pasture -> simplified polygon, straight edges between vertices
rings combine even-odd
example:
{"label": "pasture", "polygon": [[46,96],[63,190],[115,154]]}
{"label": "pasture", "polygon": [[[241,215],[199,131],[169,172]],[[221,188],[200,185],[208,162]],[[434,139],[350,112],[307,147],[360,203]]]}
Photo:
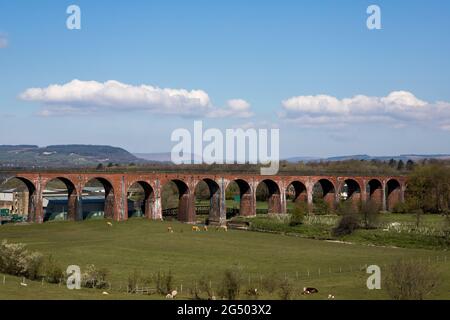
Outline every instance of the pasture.
{"label": "pasture", "polygon": [[[194,287],[202,275],[208,275],[212,280],[212,286],[220,282],[222,271],[237,263],[243,270],[245,288],[260,287],[263,279],[274,274],[291,279],[295,284],[297,292],[294,298],[325,299],[330,292],[338,299],[388,299],[386,290],[367,290],[365,265],[377,264],[382,268],[398,259],[407,259],[417,261],[429,261],[440,274],[440,285],[430,298],[450,299],[450,264],[448,251],[381,247],[306,239],[298,237],[275,234],[233,230],[226,232],[211,228],[207,231],[193,232],[191,226],[174,221],[158,222],[135,218],[125,222],[113,222],[110,227],[104,219],[79,222],[51,222],[41,225],[0,225],[0,239],[6,239],[11,242],[24,242],[31,249],[53,256],[62,266],[79,265],[82,270],[89,264],[109,269],[111,287],[107,296],[101,294],[102,290],[89,289],[69,290],[64,286],[28,281],[28,287],[20,286],[20,279],[7,275],[5,284],[0,274],[0,299],[162,299],[157,295],[146,296],[126,293],[128,277],[135,271],[150,274],[160,271],[173,273],[180,298],[190,298],[190,289]],[[312,296],[300,296],[297,291],[306,286],[313,286],[319,288],[319,293]],[[260,298],[277,298],[276,294],[261,293]],[[166,232],[169,226],[173,228],[173,233]]]}

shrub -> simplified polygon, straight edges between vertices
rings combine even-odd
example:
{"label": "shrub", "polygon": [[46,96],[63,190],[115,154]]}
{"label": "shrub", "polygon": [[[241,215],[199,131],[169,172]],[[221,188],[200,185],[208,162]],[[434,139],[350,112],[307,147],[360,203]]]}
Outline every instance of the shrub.
{"label": "shrub", "polygon": [[318,199],[314,199],[313,212],[314,214],[319,215],[327,215],[331,213],[332,211],[329,205],[324,199],[320,198]]}
{"label": "shrub", "polygon": [[359,218],[355,215],[344,215],[339,221],[336,227],[332,229],[332,235],[336,237],[338,237],[351,234],[359,227]]}
{"label": "shrub", "polygon": [[61,266],[55,261],[51,255],[45,260],[44,264],[44,268],[43,266],[44,272],[43,271],[45,280],[49,283],[58,283],[63,279],[65,278],[65,274]]}
{"label": "shrub", "polygon": [[88,288],[104,289],[104,288],[108,287],[107,277],[109,273],[109,272],[106,268],[102,268],[98,269],[93,265],[88,265],[84,274],[83,272],[82,279],[82,286]]}
{"label": "shrub", "polygon": [[308,213],[308,208],[306,203],[296,203],[294,208],[291,213],[290,218],[289,225],[292,226],[303,224],[304,218]]}
{"label": "shrub", "polygon": [[274,293],[278,287],[278,285],[280,282],[280,280],[277,274],[273,273],[273,274],[263,279],[262,284],[263,288],[270,294]]}
{"label": "shrub", "polygon": [[410,210],[411,209],[409,204],[405,202],[397,202],[392,209],[392,212],[395,213],[404,214],[409,212]]}
{"label": "shrub", "polygon": [[373,201],[367,201],[366,203],[362,203],[361,208],[361,215],[363,220],[364,228],[367,229],[372,229],[377,227],[378,226],[379,214],[379,208],[377,203]]}
{"label": "shrub", "polygon": [[141,273],[136,270],[134,270],[133,273],[128,276],[127,292],[134,293],[136,289],[139,285],[142,280],[142,278]]}
{"label": "shrub", "polygon": [[359,212],[359,207],[354,205],[354,204],[351,200],[347,201],[342,200],[342,201],[339,202],[336,207],[336,213],[341,216],[350,215],[357,215]]}
{"label": "shrub", "polygon": [[9,243],[4,239],[0,245],[0,272],[17,276],[22,276],[33,280],[39,277],[40,270],[42,269],[43,257],[41,253],[37,252],[31,252],[26,249],[26,245],[21,243]]}
{"label": "shrub", "polygon": [[399,261],[389,267],[385,280],[385,285],[388,293],[393,300],[421,300],[435,289],[438,283],[439,277],[436,271],[428,265],[424,263]]}
{"label": "shrub", "polygon": [[279,282],[279,287],[278,294],[281,300],[291,300],[294,292],[294,285],[292,281],[288,278],[287,277],[285,278]]}
{"label": "shrub", "polygon": [[234,266],[224,271],[219,291],[219,295],[223,298],[230,300],[236,300],[239,296],[242,285],[243,280],[242,271],[239,266]]}
{"label": "shrub", "polygon": [[155,279],[155,285],[158,293],[161,294],[165,295],[172,292],[174,288],[173,285],[174,281],[174,277],[171,271],[169,270],[168,274],[163,273],[160,271],[156,274]]}
{"label": "shrub", "polygon": [[194,300],[205,300],[203,299],[213,300],[214,298],[214,291],[212,287],[212,282],[211,278],[205,275],[199,280],[198,284],[197,281],[194,286],[190,291],[191,295]]}

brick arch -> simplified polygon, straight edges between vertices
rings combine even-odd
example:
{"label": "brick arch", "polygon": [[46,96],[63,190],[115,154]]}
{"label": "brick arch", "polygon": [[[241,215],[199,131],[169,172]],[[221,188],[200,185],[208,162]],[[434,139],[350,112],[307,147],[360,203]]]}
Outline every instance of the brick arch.
{"label": "brick arch", "polygon": [[400,181],[394,178],[390,178],[386,183],[386,200],[387,210],[392,211],[396,204],[401,201],[401,185]]}
{"label": "brick arch", "polygon": [[223,219],[220,214],[220,211],[222,199],[222,191],[219,184],[215,179],[206,177],[201,177],[194,185],[194,190],[193,192],[195,197],[195,192],[198,186],[201,182],[205,182],[208,187],[210,195],[209,194],[210,207],[209,205],[208,223],[216,223],[221,224]]}
{"label": "brick arch", "polygon": [[379,210],[382,210],[383,206],[384,197],[383,196],[383,185],[381,180],[374,178],[373,178],[368,181],[366,188],[367,188],[367,200],[376,204]]}
{"label": "brick arch", "polygon": [[313,182],[313,192],[316,187],[320,186],[322,190],[322,198],[329,206],[332,210],[335,206],[336,200],[336,194],[337,190],[336,183],[331,180],[332,179],[324,178],[320,178],[314,181]]}
{"label": "brick arch", "polygon": [[255,196],[252,184],[243,178],[235,178],[228,181],[225,187],[225,192],[232,182],[236,182],[239,188],[240,196],[240,200],[239,215],[244,216],[254,216],[256,213],[255,208],[256,210]]}
{"label": "brick arch", "polygon": [[[154,204],[156,199],[155,190],[151,183],[143,180],[144,179],[135,179],[128,183],[126,192],[128,200],[128,195],[130,188],[137,184],[143,189],[144,193],[144,198],[140,206],[144,216],[150,219],[155,216],[154,208]],[[129,217],[129,207],[125,211],[126,219],[130,218]]]}
{"label": "brick arch", "polygon": [[278,183],[275,181],[271,179],[267,178],[267,179],[260,180],[257,184],[255,190],[255,194],[257,189],[261,184],[263,184],[267,187],[268,191],[268,214],[273,214],[280,213],[282,212],[281,193],[281,189]]}
{"label": "brick arch", "polygon": [[[50,177],[52,178],[47,179],[43,185],[43,190],[45,190],[48,184],[52,181],[58,180],[64,183],[67,190],[67,221],[73,221],[77,220],[78,208],[79,208],[78,195],[82,192],[78,192],[76,185],[70,178],[63,176]],[[47,221],[45,216],[42,221]]]}
{"label": "brick arch", "polygon": [[[195,209],[194,196],[195,198],[194,192],[192,192],[190,187],[190,183],[179,177],[175,177],[172,179],[165,179],[162,185],[166,185],[171,182],[174,183],[177,188],[179,197],[178,204],[178,213],[177,217],[179,221],[186,222],[195,222]],[[161,193],[161,199],[163,196]]]}
{"label": "brick arch", "polygon": [[[104,214],[104,218],[111,219],[115,219],[115,192],[113,183],[107,178],[100,176],[87,176],[82,184],[80,192],[81,194],[89,182],[96,180],[101,183],[105,191]],[[85,217],[83,212],[81,212],[81,217],[78,218],[84,221]],[[82,195],[81,198],[81,206],[83,202]]]}
{"label": "brick arch", "polygon": [[289,180],[286,187],[286,192],[288,192],[288,189],[292,186],[294,190],[293,189],[294,193],[293,202],[307,202],[308,198],[308,193],[306,183],[302,181],[298,180]]}
{"label": "brick arch", "polygon": [[42,212],[42,200],[38,188],[34,182],[30,178],[19,175],[14,176],[10,176],[3,182],[6,183],[13,179],[17,179],[24,183],[28,191],[28,203],[27,222],[35,222],[39,223],[43,221]]}

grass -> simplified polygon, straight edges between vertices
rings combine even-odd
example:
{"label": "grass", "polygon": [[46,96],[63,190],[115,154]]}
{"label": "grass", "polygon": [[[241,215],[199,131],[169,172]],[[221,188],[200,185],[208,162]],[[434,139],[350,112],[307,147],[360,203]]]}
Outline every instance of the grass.
{"label": "grass", "polygon": [[[90,263],[100,267],[106,267],[110,270],[111,294],[105,297],[100,291],[91,289],[69,290],[62,286],[30,282],[26,288],[19,285],[20,279],[8,275],[4,286],[0,275],[0,299],[110,299],[163,298],[155,295],[151,296],[131,295],[124,293],[129,275],[137,269],[145,274],[171,270],[175,276],[175,283],[179,292],[183,284],[182,298],[189,298],[188,290],[203,274],[213,278],[213,286],[219,282],[221,273],[234,264],[239,264],[244,270],[244,286],[260,287],[260,280],[275,273],[290,278],[296,283],[296,298],[325,299],[330,292],[340,299],[384,299],[389,298],[384,290],[366,290],[367,273],[358,269],[367,264],[385,265],[398,259],[431,260],[442,274],[441,285],[431,298],[449,298],[450,282],[450,268],[443,258],[447,252],[418,249],[404,249],[329,242],[265,233],[231,230],[227,232],[211,231],[191,232],[191,226],[174,222],[162,222],[150,221],[140,218],[134,218],[126,222],[114,223],[110,228],[104,220],[77,222],[52,222],[41,225],[5,225],[0,227],[0,239],[26,243],[28,247],[46,254],[50,254],[64,266],[75,264],[83,268]],[[319,294],[311,297],[299,296],[299,290],[305,286],[315,286],[320,290]],[[264,293],[261,298],[277,298],[277,296]],[[167,233],[167,226],[172,226],[174,233]],[[439,255],[441,262],[434,262]]]}

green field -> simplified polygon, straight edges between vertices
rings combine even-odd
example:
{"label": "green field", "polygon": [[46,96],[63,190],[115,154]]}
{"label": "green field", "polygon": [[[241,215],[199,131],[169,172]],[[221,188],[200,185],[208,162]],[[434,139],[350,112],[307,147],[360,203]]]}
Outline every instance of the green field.
{"label": "green field", "polygon": [[[447,251],[380,247],[313,240],[293,236],[245,231],[231,230],[224,232],[214,230],[193,232],[190,225],[173,222],[158,222],[135,218],[126,222],[114,223],[111,228],[104,220],[77,222],[53,222],[40,225],[5,225],[0,227],[0,239],[28,244],[29,248],[46,254],[50,254],[64,266],[75,264],[83,268],[89,264],[109,268],[111,287],[109,296],[102,295],[102,291],[91,289],[69,290],[62,286],[29,281],[27,287],[20,286],[20,279],[7,275],[4,283],[0,274],[0,299],[152,299],[164,297],[155,295],[146,296],[126,294],[127,277],[137,269],[145,274],[171,270],[175,277],[175,283],[181,298],[190,298],[189,291],[203,273],[211,276],[213,288],[219,281],[223,271],[234,264],[239,264],[243,269],[245,287],[260,287],[261,280],[272,275],[274,271],[280,276],[292,279],[297,289],[295,298],[305,298],[297,293],[305,286],[313,286],[319,288],[319,294],[307,298],[325,299],[330,292],[338,299],[384,299],[389,298],[385,290],[367,290],[366,285],[367,274],[363,270],[365,265],[378,264],[382,269],[385,265],[400,259],[430,262],[441,274],[440,286],[430,298],[450,299],[450,256]],[[261,298],[277,298],[276,294],[262,293]],[[167,233],[167,226],[173,226],[174,233]]]}

